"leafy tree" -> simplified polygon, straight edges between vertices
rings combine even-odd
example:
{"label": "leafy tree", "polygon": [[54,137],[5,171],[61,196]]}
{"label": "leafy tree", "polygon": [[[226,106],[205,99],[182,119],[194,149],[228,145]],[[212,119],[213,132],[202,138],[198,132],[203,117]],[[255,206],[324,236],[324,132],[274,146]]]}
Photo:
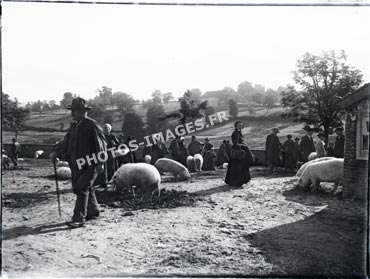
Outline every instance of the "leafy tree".
{"label": "leafy tree", "polygon": [[229,113],[234,119],[237,116],[239,111],[238,108],[236,101],[233,99],[229,99]]}
{"label": "leafy tree", "polygon": [[102,104],[101,103],[97,103],[93,100],[91,99],[87,101],[87,104],[92,108],[88,113],[89,116],[94,119],[98,120],[103,116],[104,108]]}
{"label": "leafy tree", "polygon": [[133,112],[129,112],[125,115],[124,120],[122,126],[122,131],[124,135],[129,136],[134,139],[135,138],[140,138],[144,136],[145,134],[144,123],[140,116]]}
{"label": "leafy tree", "polygon": [[255,84],[253,88],[255,93],[260,93],[264,95],[266,92],[265,87],[263,85],[259,84]]}
{"label": "leafy tree", "polygon": [[105,115],[107,116],[104,116],[104,123],[112,124],[114,120],[113,116],[109,115]]}
{"label": "leafy tree", "polygon": [[114,103],[121,112],[121,116],[123,117],[126,113],[135,111],[134,110],[133,107],[134,107],[135,101],[129,94],[121,92],[115,92],[112,96],[111,100],[113,105]]}
{"label": "leafy tree", "polygon": [[163,95],[162,99],[164,103],[168,103],[170,101],[174,99],[173,93],[169,92],[164,94]]}
{"label": "leafy tree", "polygon": [[151,106],[152,100],[150,99],[146,100],[143,100],[141,105],[143,109],[145,109],[149,108],[150,104]]}
{"label": "leafy tree", "polygon": [[196,95],[194,100],[194,94],[189,90],[183,94],[183,96],[178,99],[180,103],[180,109],[172,112],[166,115],[165,117],[168,118],[178,118],[181,124],[185,124],[188,120],[192,120],[196,118],[202,117],[204,111],[207,107],[207,101],[200,102],[200,101],[196,99],[197,97]]}
{"label": "leafy tree", "polygon": [[190,92],[190,98],[195,101],[195,103],[199,104],[200,102],[201,104],[201,97],[202,93],[201,93],[200,89],[196,89],[198,88],[195,89],[191,89]]}
{"label": "leafy tree", "polygon": [[154,103],[162,103],[163,93],[162,95],[161,91],[157,90],[152,93],[152,97],[151,101]]}
{"label": "leafy tree", "polygon": [[49,105],[50,110],[54,110],[59,109],[59,107],[54,100],[50,100],[52,101],[49,101],[48,105]]}
{"label": "leafy tree", "polygon": [[34,102],[32,103],[30,109],[31,112],[38,112],[38,113],[42,111],[42,104],[40,100],[36,102]]}
{"label": "leafy tree", "polygon": [[168,128],[169,126],[168,119],[165,118],[165,111],[162,104],[153,102],[148,109],[146,115],[146,121],[147,127],[150,133],[155,133]]}
{"label": "leafy tree", "polygon": [[105,107],[112,104],[112,88],[110,88],[106,86],[102,86],[102,88],[101,89],[97,89],[97,91],[99,94],[99,96],[95,97],[94,101],[101,104]]}
{"label": "leafy tree", "polygon": [[238,85],[237,93],[246,100],[250,100],[252,96],[253,92],[254,94],[254,89],[251,82],[247,81],[245,81]]}
{"label": "leafy tree", "polygon": [[76,98],[77,96],[77,95],[70,92],[65,92],[63,96],[63,98],[60,102],[61,107],[65,108],[66,107],[69,105],[71,105],[73,98]]}
{"label": "leafy tree", "polygon": [[264,95],[260,93],[253,93],[251,97],[251,100],[256,103],[258,104],[262,104],[264,99]]}
{"label": "leafy tree", "polygon": [[279,94],[284,91],[287,91],[289,89],[290,85],[289,84],[286,86],[279,86],[277,90],[278,95]]}
{"label": "leafy tree", "polygon": [[5,126],[9,127],[14,129],[15,133],[15,137],[17,140],[18,132],[21,128],[22,128],[30,113],[30,111],[26,108],[21,107],[19,104],[17,99],[16,98],[13,102],[10,98],[8,94],[6,94],[2,93],[2,125]]}
{"label": "leafy tree", "polygon": [[228,104],[228,100],[230,99],[239,100],[240,98],[237,93],[233,88],[229,87],[225,87],[221,92],[222,92],[222,98],[221,100],[225,103],[223,104]]}
{"label": "leafy tree", "polygon": [[265,106],[267,111],[266,111],[268,114],[269,109],[273,108],[277,102],[278,102],[279,98],[276,92],[274,93],[270,93],[265,95],[264,98],[264,106]]}
{"label": "leafy tree", "polygon": [[285,91],[281,93],[281,102],[286,111],[282,116],[287,117],[292,117],[297,121],[304,122],[307,124],[312,124],[318,127],[323,127],[327,139],[330,127],[334,127],[341,123],[339,116],[340,109],[338,103],[341,99],[358,88],[362,83],[362,75],[360,71],[353,68],[346,63],[346,55],[343,50],[337,56],[333,50],[329,52],[322,52],[321,56],[307,53],[297,63],[297,69],[293,73],[293,78],[296,84],[300,86],[301,91],[297,91],[292,85]]}

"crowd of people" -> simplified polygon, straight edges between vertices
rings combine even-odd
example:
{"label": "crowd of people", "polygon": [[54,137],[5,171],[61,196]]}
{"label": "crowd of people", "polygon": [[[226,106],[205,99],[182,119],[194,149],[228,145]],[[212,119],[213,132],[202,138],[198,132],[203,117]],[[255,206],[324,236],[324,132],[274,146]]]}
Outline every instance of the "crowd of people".
{"label": "crowd of people", "polygon": [[278,128],[273,128],[271,134],[267,136],[266,143],[266,161],[269,166],[269,172],[271,175],[277,167],[282,167],[292,172],[296,169],[298,161],[305,163],[309,160],[309,155],[314,152],[316,153],[316,158],[325,157],[331,157],[344,158],[344,143],[345,139],[343,133],[343,128],[339,127],[335,129],[336,136],[335,143],[329,143],[327,148],[325,142],[326,138],[324,133],[320,132],[317,134],[317,138],[315,143],[313,136],[314,131],[311,127],[307,126],[303,129],[307,132],[300,140],[297,136],[293,142],[292,135],[287,135],[287,140],[281,144],[278,136],[279,130]]}

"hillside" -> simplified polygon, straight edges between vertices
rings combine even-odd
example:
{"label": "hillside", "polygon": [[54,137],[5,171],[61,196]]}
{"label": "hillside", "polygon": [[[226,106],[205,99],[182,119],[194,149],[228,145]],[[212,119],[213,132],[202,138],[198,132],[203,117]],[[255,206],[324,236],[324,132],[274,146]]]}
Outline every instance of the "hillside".
{"label": "hillside", "polygon": [[[273,127],[278,127],[280,131],[279,135],[281,143],[285,141],[288,134],[290,134],[294,137],[300,137],[304,135],[303,124],[295,122],[289,119],[280,118],[283,108],[279,107],[272,109],[267,112],[265,108],[259,106],[255,106],[252,118],[246,104],[240,104],[239,109],[238,120],[242,120],[245,125],[243,132],[246,141],[251,148],[256,149],[264,148],[266,136],[270,133]],[[62,110],[47,114],[32,114],[26,125],[34,127],[60,129],[60,124],[64,122],[64,128],[67,129],[71,120],[71,116],[69,115],[69,111]],[[222,125],[216,126],[194,133],[202,142],[207,136],[213,145],[218,148],[224,139],[229,140],[234,127],[234,120],[231,120]],[[52,132],[32,131],[24,131],[19,133],[19,141],[22,143],[29,143],[48,144],[53,143],[58,140],[62,139],[65,132],[56,131]],[[116,132],[120,131],[122,123],[118,116],[119,112],[115,110],[107,110],[107,114],[114,116],[113,128]],[[15,133],[3,131],[3,143],[10,143]],[[175,110],[178,105],[177,101],[165,105],[166,112]],[[137,105],[134,110],[145,119],[146,110],[141,107],[141,105]],[[187,135],[185,139],[186,146],[189,144],[191,135]],[[227,107],[219,107],[217,111],[227,110]],[[334,141],[335,135],[331,135],[329,141]],[[170,143],[166,141],[166,146]]]}

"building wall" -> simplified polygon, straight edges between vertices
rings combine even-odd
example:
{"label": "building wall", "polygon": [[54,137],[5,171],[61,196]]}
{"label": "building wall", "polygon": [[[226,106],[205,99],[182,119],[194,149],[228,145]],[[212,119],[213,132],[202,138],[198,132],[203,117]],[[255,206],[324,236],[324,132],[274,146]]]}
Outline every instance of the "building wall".
{"label": "building wall", "polygon": [[345,146],[343,182],[343,189],[342,198],[354,198],[360,200],[366,200],[368,193],[368,160],[356,160],[356,135],[357,131],[356,128],[358,119],[352,121],[352,115],[349,113],[347,113],[346,123],[345,138]]}

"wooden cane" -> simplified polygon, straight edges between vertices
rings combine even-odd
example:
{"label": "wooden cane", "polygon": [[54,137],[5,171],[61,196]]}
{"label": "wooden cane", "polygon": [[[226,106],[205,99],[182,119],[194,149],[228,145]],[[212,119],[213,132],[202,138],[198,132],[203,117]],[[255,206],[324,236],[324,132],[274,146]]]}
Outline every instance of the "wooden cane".
{"label": "wooden cane", "polygon": [[55,160],[53,163],[55,175],[56,189],[57,195],[58,205],[58,209],[59,215],[61,218],[61,213],[60,198],[59,192],[58,181],[57,172]]}

